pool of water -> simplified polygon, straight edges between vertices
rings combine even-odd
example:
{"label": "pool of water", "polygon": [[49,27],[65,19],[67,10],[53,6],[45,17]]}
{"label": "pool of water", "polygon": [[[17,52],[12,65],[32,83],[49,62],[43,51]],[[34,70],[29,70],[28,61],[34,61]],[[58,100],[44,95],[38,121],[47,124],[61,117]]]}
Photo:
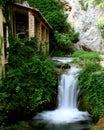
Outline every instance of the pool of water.
{"label": "pool of water", "polygon": [[30,123],[32,129],[29,130],[91,130],[91,127],[94,125],[90,122],[80,122],[74,123],[60,124],[56,125],[54,124],[44,123],[46,122],[34,121],[36,122],[32,121],[34,122]]}

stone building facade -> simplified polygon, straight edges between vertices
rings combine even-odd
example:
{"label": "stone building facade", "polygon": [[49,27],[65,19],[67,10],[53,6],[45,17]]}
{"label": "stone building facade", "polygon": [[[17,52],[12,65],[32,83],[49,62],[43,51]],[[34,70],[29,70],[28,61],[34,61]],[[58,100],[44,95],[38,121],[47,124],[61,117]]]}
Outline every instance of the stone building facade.
{"label": "stone building facade", "polygon": [[[42,15],[38,9],[30,7],[28,4],[24,4],[14,3],[12,4],[11,4],[9,9],[10,14],[9,19],[10,17],[10,22],[12,33],[13,36],[17,38],[24,39],[24,38],[29,39],[33,37],[36,37],[38,42],[38,47],[40,50],[40,47],[44,49],[44,52],[49,53],[49,34],[50,30],[52,27],[50,25]],[[9,46],[8,36],[9,32],[8,27],[6,24],[5,18],[4,18],[2,10],[2,7],[0,7],[0,53],[1,51],[0,56],[0,74],[1,76],[2,72],[5,72],[5,64],[7,63],[7,59],[8,55],[6,51],[6,50]]]}
{"label": "stone building facade", "polygon": [[32,37],[36,37],[38,41],[38,46],[40,49],[40,47],[44,48],[45,52],[48,53],[49,51],[49,32],[51,28],[51,27],[44,17],[42,15],[38,9],[30,7],[27,5],[15,3],[10,6],[10,13],[12,29],[12,33],[14,37],[21,38],[21,39],[26,38],[30,39]]}

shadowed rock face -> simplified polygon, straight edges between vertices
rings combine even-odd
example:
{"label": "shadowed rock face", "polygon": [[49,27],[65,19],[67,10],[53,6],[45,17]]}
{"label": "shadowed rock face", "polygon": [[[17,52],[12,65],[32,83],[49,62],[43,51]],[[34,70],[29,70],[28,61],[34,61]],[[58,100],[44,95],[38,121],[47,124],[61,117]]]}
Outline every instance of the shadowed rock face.
{"label": "shadowed rock face", "polygon": [[[100,9],[95,9],[93,5],[89,4],[87,4],[87,5],[87,9],[85,10],[83,9],[81,2],[81,0],[62,0],[67,6],[65,6],[66,10],[65,8],[65,13],[68,14],[67,22],[72,23],[70,24],[74,27],[75,31],[79,32],[79,42],[76,43],[75,46],[77,49],[82,49],[83,51],[83,48],[87,48],[92,51],[99,51],[103,52],[104,50],[104,39],[102,39],[100,31],[97,26],[98,22],[99,19],[104,16],[104,10]],[[72,9],[67,9],[69,4],[69,8],[70,8]],[[85,3],[83,4],[84,7],[84,4],[86,4],[86,3],[82,2]]]}

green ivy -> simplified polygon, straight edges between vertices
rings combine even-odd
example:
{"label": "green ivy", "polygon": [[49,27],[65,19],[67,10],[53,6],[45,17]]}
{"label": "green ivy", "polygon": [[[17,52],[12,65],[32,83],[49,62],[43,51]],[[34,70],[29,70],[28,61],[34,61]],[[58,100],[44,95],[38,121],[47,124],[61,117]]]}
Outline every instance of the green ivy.
{"label": "green ivy", "polygon": [[57,50],[61,50],[62,52],[67,53],[72,52],[74,47],[73,42],[76,42],[78,39],[78,33],[75,33],[71,31],[70,33],[60,33],[57,31],[55,31],[55,35],[54,35],[57,40],[57,43],[56,41],[55,45],[57,48]]}
{"label": "green ivy", "polygon": [[[66,52],[64,53],[69,52],[69,54],[72,50],[73,52],[73,45],[71,45],[78,41],[78,33],[76,33],[69,23],[66,22],[67,15],[65,15],[63,11],[64,10],[64,6],[65,2],[64,4],[61,0],[29,0],[27,1],[31,4],[30,5],[39,9],[43,15],[45,17],[52,27],[51,33],[50,36],[50,53],[51,51],[52,55],[55,55],[57,53],[62,54],[60,53]],[[60,47],[60,42],[61,44],[62,47]],[[69,45],[68,48],[67,50],[67,45]],[[63,37],[64,37],[66,38],[63,39]],[[59,38],[60,36],[61,38]],[[68,43],[70,44],[67,44]]]}

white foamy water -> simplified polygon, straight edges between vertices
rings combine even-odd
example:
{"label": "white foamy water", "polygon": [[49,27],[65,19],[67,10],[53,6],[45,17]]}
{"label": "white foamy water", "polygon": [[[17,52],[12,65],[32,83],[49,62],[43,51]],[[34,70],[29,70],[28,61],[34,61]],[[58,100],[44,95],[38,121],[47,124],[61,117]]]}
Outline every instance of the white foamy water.
{"label": "white foamy water", "polygon": [[58,124],[71,123],[79,121],[87,120],[89,119],[89,115],[88,112],[83,112],[78,110],[77,105],[77,97],[78,93],[77,86],[77,80],[78,82],[77,76],[81,69],[77,67],[72,67],[66,71],[67,72],[63,74],[59,77],[58,90],[58,106],[56,110],[50,111],[44,111],[40,113],[37,114],[35,118],[36,119],[41,119],[50,123],[54,124]]}
{"label": "white foamy water", "polygon": [[72,61],[72,58],[60,57],[53,57],[52,60],[58,61],[64,63],[68,63]]}

